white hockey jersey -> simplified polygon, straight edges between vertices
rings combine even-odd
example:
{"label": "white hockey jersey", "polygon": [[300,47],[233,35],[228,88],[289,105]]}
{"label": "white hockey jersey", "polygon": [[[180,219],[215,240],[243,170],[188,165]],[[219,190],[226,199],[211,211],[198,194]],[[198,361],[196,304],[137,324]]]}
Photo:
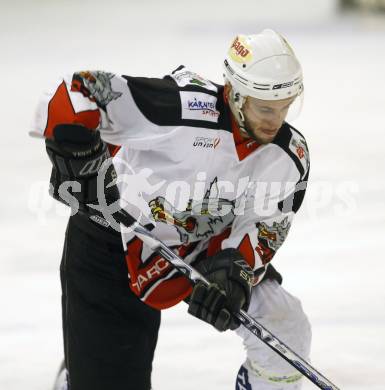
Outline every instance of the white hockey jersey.
{"label": "white hockey jersey", "polygon": [[[138,207],[146,216],[157,223],[153,233],[171,247],[189,263],[204,259],[227,247],[238,248],[255,272],[255,284],[262,280],[270,261],[287,236],[294,215],[302,203],[309,171],[309,153],[304,137],[288,123],[284,123],[275,140],[268,145],[258,145],[255,141],[243,139],[232,116],[223,93],[223,87],[203,78],[181,66],[163,79],[121,76],[99,71],[78,72],[59,81],[40,101],[31,135],[51,138],[54,127],[60,123],[81,123],[87,127],[100,130],[101,136],[109,145],[118,175],[121,197]],[[128,231],[122,234],[125,246],[130,288],[147,304],[160,309],[172,306],[189,295],[192,289],[189,281],[158,255],[153,253]]]}

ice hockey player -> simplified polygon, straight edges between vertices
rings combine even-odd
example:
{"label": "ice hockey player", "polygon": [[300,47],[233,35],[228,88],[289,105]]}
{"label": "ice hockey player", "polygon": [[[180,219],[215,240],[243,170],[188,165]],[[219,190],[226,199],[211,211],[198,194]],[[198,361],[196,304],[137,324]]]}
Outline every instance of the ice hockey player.
{"label": "ice hockey player", "polygon": [[[161,79],[123,76],[101,71],[82,71],[63,78],[40,101],[31,134],[46,138],[46,148],[52,163],[51,190],[54,197],[72,207],[73,214],[68,223],[61,267],[64,348],[68,387],[72,390],[149,390],[151,386],[151,369],[160,321],[160,311],[185,300],[190,314],[210,324],[220,331],[235,330],[243,340],[247,353],[245,360],[234,374],[237,390],[299,390],[302,376],[239,324],[231,312],[243,308],[307,360],[309,356],[311,333],[309,323],[299,300],[283,289],[281,275],[271,266],[271,260],[286,238],[295,214],[301,206],[309,173],[309,153],[304,137],[287,122],[288,116],[303,97],[302,69],[293,51],[281,35],[269,29],[255,35],[238,35],[232,43],[224,61],[224,85],[217,84],[181,66]],[[195,286],[157,254],[150,251],[131,231],[122,228],[104,213],[111,204],[116,205],[118,197],[121,205],[144,223],[154,222],[153,233],[207,277],[211,283],[209,287],[199,283]],[[112,154],[113,168],[100,169]],[[90,205],[106,205],[90,217],[95,208]]]}

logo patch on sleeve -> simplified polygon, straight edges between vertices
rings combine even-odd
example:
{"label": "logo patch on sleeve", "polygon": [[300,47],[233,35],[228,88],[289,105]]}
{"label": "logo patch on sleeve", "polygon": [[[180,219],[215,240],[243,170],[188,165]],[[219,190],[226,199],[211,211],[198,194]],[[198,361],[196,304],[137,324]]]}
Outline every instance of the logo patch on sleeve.
{"label": "logo patch on sleeve", "polygon": [[209,80],[205,79],[196,73],[186,70],[184,68],[179,71],[174,72],[170,75],[180,87],[184,87],[188,85],[200,86],[212,91],[217,92],[218,88]]}
{"label": "logo patch on sleeve", "polygon": [[188,119],[195,120],[208,121],[218,123],[219,112],[216,108],[217,98],[214,96],[199,92],[180,91],[181,104],[182,108],[182,119]]}
{"label": "logo patch on sleeve", "polygon": [[96,102],[97,105],[105,110],[107,105],[114,100],[118,99],[123,93],[112,90],[111,81],[115,74],[101,71],[83,71],[74,73],[73,76],[71,86],[71,91],[82,93],[83,96],[89,98],[92,102]]}
{"label": "logo patch on sleeve", "polygon": [[309,153],[307,145],[304,139],[298,135],[294,133],[289,145],[290,150],[294,153],[293,154],[297,156],[303,167],[306,172],[309,167]]}

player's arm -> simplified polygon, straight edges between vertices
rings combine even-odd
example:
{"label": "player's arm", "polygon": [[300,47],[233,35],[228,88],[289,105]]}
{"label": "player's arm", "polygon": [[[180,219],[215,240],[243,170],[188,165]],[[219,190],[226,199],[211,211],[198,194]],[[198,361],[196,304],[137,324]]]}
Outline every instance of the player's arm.
{"label": "player's arm", "polygon": [[[103,108],[99,100],[103,96],[97,93],[97,88],[101,91],[100,82],[93,77],[91,72],[79,72],[67,76],[54,83],[49,90],[42,95],[36,110],[30,135],[46,139],[46,149],[52,164],[52,169],[50,181],[51,185],[51,195],[56,199],[72,207],[75,211],[85,209],[86,204],[96,202],[97,194],[97,172],[102,163],[110,157],[109,148],[112,152],[116,148],[112,145],[107,145],[100,137],[103,120]],[[95,97],[90,93],[92,88],[95,93]],[[84,85],[88,83],[89,89]]]}
{"label": "player's arm", "polygon": [[[75,72],[57,81],[46,93],[42,95],[38,105],[30,134],[37,137],[45,138],[48,153],[53,166],[51,177],[52,193],[56,199],[67,204],[75,199],[80,203],[80,207],[88,203],[94,203],[96,198],[97,169],[111,155],[115,154],[124,136],[128,139],[141,128],[140,123],[142,119],[135,109],[135,105],[126,81],[121,77],[108,72],[96,71]],[[61,186],[66,182],[76,182],[66,192]],[[63,194],[59,194],[61,187]]]}
{"label": "player's arm", "polygon": [[52,169],[50,182],[51,186],[51,195],[56,199],[72,208],[73,212],[82,211],[88,211],[87,204],[99,204],[98,197],[101,195],[99,185],[103,184],[102,190],[107,202],[111,203],[119,199],[119,193],[116,186],[110,186],[116,176],[114,168],[112,164],[107,164],[104,174],[103,182],[98,183],[98,174],[102,165],[106,163],[110,155],[107,145],[100,137],[99,131],[92,130],[87,128],[82,125],[72,124],[61,124],[54,127],[51,137],[45,139],[47,153],[52,163]]}
{"label": "player's arm", "polygon": [[[229,237],[221,243],[222,250],[229,247],[238,249],[253,270],[254,274],[253,285],[258,284],[263,278],[267,269],[267,265],[271,262],[278,250],[286,240],[294,218],[301,206],[305,195],[309,173],[309,157],[307,153],[306,169],[300,171],[297,164],[289,162],[294,160],[283,159],[281,166],[275,167],[266,171],[265,178],[257,182],[248,193],[245,208],[234,219]],[[280,173],[277,177],[273,172],[273,170]],[[274,181],[269,181],[268,177],[274,177]]]}
{"label": "player's arm", "polygon": [[80,92],[81,87],[75,83],[76,73],[74,73],[56,81],[41,95],[35,113],[31,129],[29,133],[31,136],[43,138],[52,138],[54,129],[57,125],[68,124],[72,124],[81,125],[89,129],[95,129],[101,126],[101,113],[96,101],[90,94],[86,96],[86,91]]}
{"label": "player's arm", "polygon": [[[212,283],[208,288],[201,283],[195,286],[190,297],[189,306],[189,313],[209,323],[219,330],[233,329],[240,323],[229,313],[237,312],[241,309],[247,310],[250,301],[251,287],[261,281],[266,271],[267,266],[273,258],[277,251],[286,239],[295,214],[301,206],[304,196],[309,172],[308,168],[301,173],[288,159],[284,158],[284,163],[278,170],[280,179],[268,168],[265,173],[265,179],[255,183],[247,193],[244,210],[238,210],[239,214],[234,219],[229,236],[221,242],[221,249],[216,255],[207,258],[194,266]],[[275,181],[268,181],[269,177],[274,177]]]}
{"label": "player's arm", "polygon": [[212,283],[208,286],[200,283],[195,286],[189,300],[189,313],[214,326],[217,330],[222,331],[229,329],[235,329],[239,324],[235,317],[231,316],[231,312],[237,312],[241,309],[247,311],[249,305],[252,286],[256,285],[263,277],[266,271],[266,267],[286,238],[293,219],[293,212],[283,213],[275,202],[273,214],[268,217],[259,217],[251,207],[244,210],[242,214],[235,217],[229,237],[222,241],[220,250],[214,255],[197,262],[194,266]]}
{"label": "player's arm", "polygon": [[83,71],[74,73],[57,81],[40,99],[30,133],[30,136],[51,138],[55,127],[60,124],[80,124],[89,129],[98,129],[103,140],[109,144],[116,145],[121,145],[134,142],[148,144],[149,138],[153,141],[169,133],[169,128],[155,125],[143,112],[143,105],[151,111],[155,84],[158,100],[162,98],[163,84],[147,82],[141,84],[137,79],[102,71]]}

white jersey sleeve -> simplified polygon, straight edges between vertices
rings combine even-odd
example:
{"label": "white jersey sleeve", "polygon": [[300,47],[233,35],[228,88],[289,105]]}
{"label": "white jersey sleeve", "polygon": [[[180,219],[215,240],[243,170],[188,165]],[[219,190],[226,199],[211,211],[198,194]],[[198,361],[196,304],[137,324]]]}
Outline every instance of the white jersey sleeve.
{"label": "white jersey sleeve", "polygon": [[[53,128],[60,123],[79,123],[91,128],[100,130],[101,136],[108,144],[121,145],[127,143],[134,144],[138,148],[147,148],[150,140],[154,143],[157,138],[162,138],[176,128],[173,126],[160,126],[147,116],[145,112],[156,112],[162,103],[167,106],[163,108],[165,113],[176,110],[178,102],[175,98],[175,91],[171,92],[172,98],[164,103],[164,91],[170,81],[163,79],[134,78],[101,71],[84,71],[68,75],[54,83],[51,89],[42,95],[35,114],[30,135],[37,137],[52,137]],[[157,98],[161,93],[163,94],[161,103]],[[136,101],[131,90],[134,89],[136,94]],[[141,91],[143,91],[143,99],[141,99]]]}

